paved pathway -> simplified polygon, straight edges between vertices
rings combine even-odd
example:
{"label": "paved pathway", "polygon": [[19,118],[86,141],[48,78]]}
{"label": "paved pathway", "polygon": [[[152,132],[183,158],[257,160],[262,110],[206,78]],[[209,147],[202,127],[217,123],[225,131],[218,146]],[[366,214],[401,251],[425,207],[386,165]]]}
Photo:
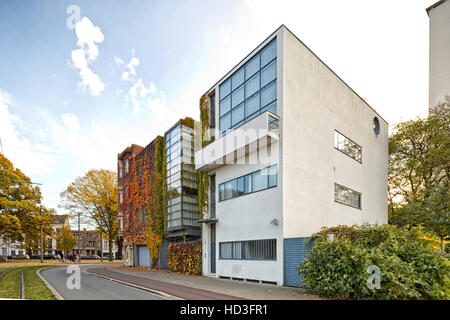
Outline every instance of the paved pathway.
{"label": "paved pathway", "polygon": [[85,265],[80,265],[81,273],[81,289],[68,290],[66,283],[70,274],[66,274],[67,266],[63,267],[51,268],[41,271],[41,274],[62,297],[67,300],[163,300],[167,298],[149,292],[104,279],[89,274],[85,271],[88,267],[92,270],[99,268],[103,268],[103,266]]}
{"label": "paved pathway", "polygon": [[243,298],[232,296],[202,289],[199,289],[171,283],[141,277],[114,271],[112,271],[117,269],[103,268],[93,268],[87,270],[88,272],[121,281],[153,290],[159,291],[182,299],[191,300],[243,300]]}
{"label": "paved pathway", "polygon": [[316,300],[321,298],[314,295],[307,294],[305,290],[300,288],[289,287],[238,281],[201,276],[190,276],[182,274],[162,271],[144,270],[139,270],[121,266],[106,266],[105,272],[109,271],[109,274],[118,277],[118,273],[138,278],[134,279],[135,283],[142,283],[143,279],[152,280],[159,285],[167,287],[167,283],[176,286],[187,287],[191,289],[203,290],[209,293],[209,299],[214,299],[211,295],[212,293],[221,295],[230,296],[234,298],[256,300]]}

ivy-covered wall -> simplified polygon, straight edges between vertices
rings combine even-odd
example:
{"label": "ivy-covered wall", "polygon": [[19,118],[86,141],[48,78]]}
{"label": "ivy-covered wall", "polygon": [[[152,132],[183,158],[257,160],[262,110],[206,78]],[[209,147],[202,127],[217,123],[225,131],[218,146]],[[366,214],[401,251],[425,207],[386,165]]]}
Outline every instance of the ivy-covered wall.
{"label": "ivy-covered wall", "polygon": [[[197,172],[198,186],[198,193],[199,207],[200,217],[203,218],[205,214],[208,210],[208,199],[209,179],[208,174],[203,172]],[[211,142],[210,139],[207,139],[207,133],[209,129],[209,109],[208,94],[204,94],[200,99],[200,110],[201,132],[201,139],[202,147],[206,146]]]}
{"label": "ivy-covered wall", "polygon": [[151,254],[153,267],[158,267],[159,250],[162,245],[162,241],[165,235],[165,207],[164,203],[165,191],[164,145],[164,139],[158,135],[149,145],[136,155],[129,159],[129,172],[124,177],[124,203],[125,213],[128,218],[128,224],[124,229],[124,240],[127,244],[142,245],[147,245]]}
{"label": "ivy-covered wall", "polygon": [[170,243],[168,249],[168,266],[170,270],[176,272],[180,272],[190,274],[196,274],[200,275],[202,272],[202,247],[200,241],[196,241],[192,242],[188,242]]}

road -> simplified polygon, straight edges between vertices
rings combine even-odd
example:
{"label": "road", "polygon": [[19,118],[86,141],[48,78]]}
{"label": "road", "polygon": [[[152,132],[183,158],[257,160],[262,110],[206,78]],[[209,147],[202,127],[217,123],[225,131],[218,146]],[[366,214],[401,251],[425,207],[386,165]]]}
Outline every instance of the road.
{"label": "road", "polygon": [[94,276],[86,273],[86,269],[91,268],[100,267],[102,266],[88,265],[80,265],[81,275],[80,289],[69,289],[67,286],[67,279],[72,275],[67,273],[66,272],[68,266],[48,269],[41,271],[41,274],[65,300],[165,300],[164,297],[142,290],[138,289],[115,282]]}

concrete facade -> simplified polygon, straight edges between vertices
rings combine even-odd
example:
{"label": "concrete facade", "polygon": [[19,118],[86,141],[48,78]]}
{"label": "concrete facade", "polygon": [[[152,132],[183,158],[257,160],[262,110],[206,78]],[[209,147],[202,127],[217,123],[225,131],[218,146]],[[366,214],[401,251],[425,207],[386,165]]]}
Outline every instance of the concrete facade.
{"label": "concrete facade", "polygon": [[[361,98],[283,25],[277,30],[206,93],[215,98],[215,123],[219,124],[220,86],[276,37],[277,44],[277,115],[279,119],[279,130],[276,137],[266,132],[267,138],[258,140],[257,144],[223,152],[221,146],[218,158],[204,156],[227,136],[237,135],[238,128],[221,137],[218,128],[215,129],[215,142],[196,152],[196,169],[215,176],[217,193],[220,184],[272,165],[278,165],[277,182],[275,187],[220,202],[216,192],[216,221],[206,223],[202,229],[203,259],[203,271],[204,275],[284,284],[284,239],[307,237],[325,226],[373,224],[387,224],[387,182],[388,124]],[[220,242],[226,242],[265,239],[276,239],[276,260],[233,260],[219,259]],[[362,147],[362,162],[356,161],[334,147],[334,137],[336,129]],[[361,193],[361,209],[335,202],[335,182]],[[212,269],[211,252],[211,231],[215,227],[215,274]],[[268,154],[265,161],[256,163],[240,160],[254,158],[257,153]],[[268,116],[266,111],[242,126],[257,126],[261,119]],[[374,118],[379,121],[379,135],[375,133],[373,126]]]}
{"label": "concrete facade", "polygon": [[429,107],[433,108],[445,101],[445,96],[450,94],[450,60],[449,56],[450,50],[450,1],[446,0],[441,0],[429,8],[427,10],[430,22],[430,51],[429,74]]}

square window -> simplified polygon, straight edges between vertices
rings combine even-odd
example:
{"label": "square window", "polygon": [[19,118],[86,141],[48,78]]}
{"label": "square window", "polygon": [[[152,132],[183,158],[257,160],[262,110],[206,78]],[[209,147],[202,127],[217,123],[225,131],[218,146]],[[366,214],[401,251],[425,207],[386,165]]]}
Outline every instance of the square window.
{"label": "square window", "polygon": [[233,75],[231,79],[232,85],[232,90],[234,90],[240,86],[244,81],[244,68],[241,68]]}
{"label": "square window", "polygon": [[277,44],[276,39],[274,40],[262,50],[261,55],[261,67],[263,67],[268,63],[274,59],[277,55]]}
{"label": "square window", "polygon": [[246,82],[245,87],[245,98],[247,98],[251,96],[258,91],[259,91],[260,87],[260,75],[258,72],[256,75]]}
{"label": "square window", "polygon": [[229,111],[230,111],[231,107],[231,99],[229,95],[228,97],[221,101],[220,104],[220,117]]}
{"label": "square window", "polygon": [[234,91],[233,90],[232,97],[232,106],[230,107],[234,108],[238,105],[244,101],[244,86],[241,86],[241,87]]}
{"label": "square window", "polygon": [[263,107],[267,105],[269,103],[274,101],[277,97],[277,82],[273,82],[273,83],[269,85],[262,90],[261,91],[261,104]]}
{"label": "square window", "polygon": [[266,67],[261,71],[261,87],[263,87],[270,83],[272,81],[276,79],[277,75],[277,65],[276,61],[274,61]]}
{"label": "square window", "polygon": [[245,76],[246,80],[253,76],[255,73],[259,71],[260,67],[260,55],[258,54],[252,58],[245,66]]}
{"label": "square window", "polygon": [[221,85],[219,90],[220,94],[220,99],[222,99],[228,95],[231,91],[231,80],[229,79],[226,81]]}
{"label": "square window", "polygon": [[234,109],[233,108],[232,115],[232,126],[234,126],[240,122],[244,119],[244,105],[242,102],[242,104]]}
{"label": "square window", "polygon": [[225,132],[227,130],[231,127],[231,113],[228,113],[220,119],[220,128],[221,132]]}
{"label": "square window", "polygon": [[246,118],[258,111],[259,111],[260,105],[260,95],[261,94],[257,93],[245,101],[245,116]]}

